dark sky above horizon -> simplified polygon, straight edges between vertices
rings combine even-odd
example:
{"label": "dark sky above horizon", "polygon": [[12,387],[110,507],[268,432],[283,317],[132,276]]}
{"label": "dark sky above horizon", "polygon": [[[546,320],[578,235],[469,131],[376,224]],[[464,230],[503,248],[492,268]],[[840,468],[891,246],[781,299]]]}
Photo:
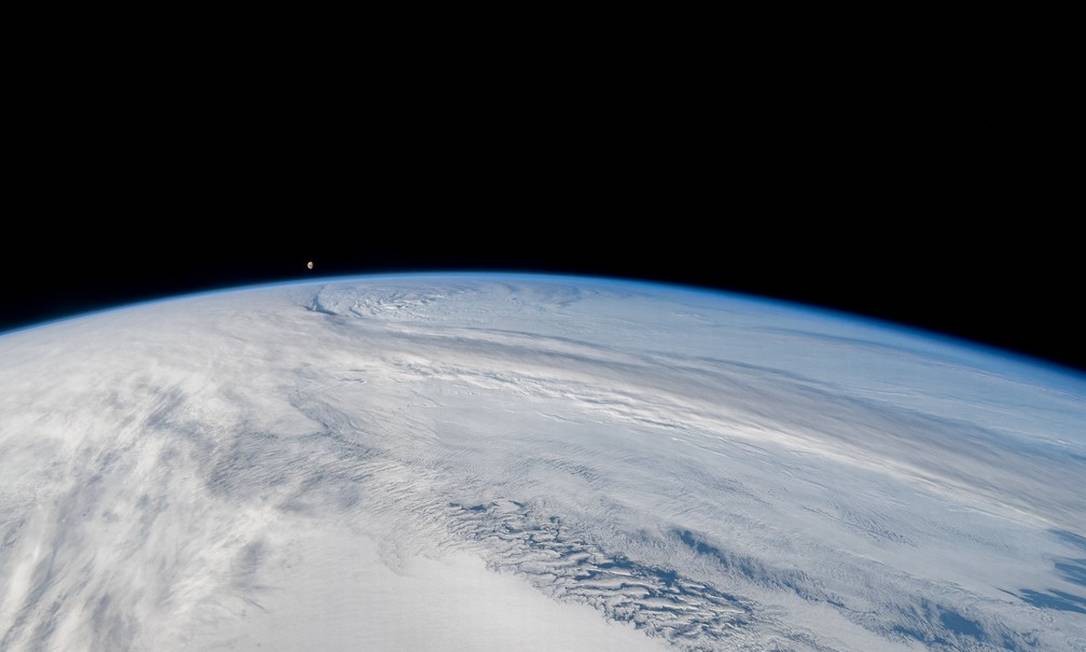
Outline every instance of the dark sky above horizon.
{"label": "dark sky above horizon", "polygon": [[1046,102],[1034,69],[1024,90],[1008,94],[1006,67],[969,65],[969,82],[940,55],[924,66],[912,52],[902,61],[826,53],[833,65],[817,65],[819,48],[805,48],[795,56],[758,57],[722,72],[715,58],[664,65],[618,60],[604,76],[577,56],[546,76],[528,75],[511,60],[505,75],[482,66],[478,77],[421,65],[422,78],[380,63],[359,87],[324,66],[255,66],[242,78],[214,59],[181,83],[148,61],[144,76],[125,72],[109,83],[98,68],[81,70],[78,58],[64,57],[62,78],[32,74],[34,92],[20,93],[0,250],[7,271],[1,287],[0,330],[107,306],[207,289],[305,277],[305,260],[314,259],[317,274],[456,269],[505,269],[642,278],[731,290],[839,309],[974,340],[1086,370],[1081,239],[1068,217],[1078,202],[1076,169],[1046,147],[1066,148],[1065,102]]}
{"label": "dark sky above horizon", "polygon": [[[51,236],[55,228],[45,222],[2,244],[9,271],[0,316],[0,331],[104,307],[185,293],[247,284],[339,274],[460,269],[530,271],[611,276],[671,282],[753,294],[851,312],[972,340],[1086,371],[1086,352],[1079,337],[1086,329],[1073,289],[1078,271],[1071,246],[1065,241],[1009,233],[984,239],[917,232],[884,240],[845,228],[797,227],[774,223],[743,227],[705,221],[611,224],[588,220],[543,221],[535,216],[504,224],[448,222],[437,227],[406,219],[389,219],[321,220],[300,217],[296,220],[241,221],[191,220],[182,226],[148,225],[146,233],[130,232],[128,223],[91,223],[66,228],[62,241]],[[305,268],[307,260],[316,261],[312,273]]]}

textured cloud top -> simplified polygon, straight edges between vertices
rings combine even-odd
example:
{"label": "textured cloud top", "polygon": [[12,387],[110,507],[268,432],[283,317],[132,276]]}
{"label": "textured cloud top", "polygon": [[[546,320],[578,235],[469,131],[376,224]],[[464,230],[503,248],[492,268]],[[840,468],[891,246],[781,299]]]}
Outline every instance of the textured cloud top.
{"label": "textured cloud top", "polygon": [[261,288],[157,302],[0,336],[0,649],[124,649],[946,650],[1086,650],[1086,383],[1081,379],[955,344],[814,311],[662,286],[561,277],[424,274]]}

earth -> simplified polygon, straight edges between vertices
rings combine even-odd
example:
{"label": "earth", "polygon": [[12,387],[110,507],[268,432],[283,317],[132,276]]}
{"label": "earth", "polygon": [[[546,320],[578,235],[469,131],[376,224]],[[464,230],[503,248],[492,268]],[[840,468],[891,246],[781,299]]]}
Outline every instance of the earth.
{"label": "earth", "polygon": [[7,650],[831,650],[1086,650],[1086,378],[1026,359],[859,318],[763,300],[671,286],[589,278],[494,273],[356,277],[216,292],[110,310],[8,333],[0,337],[0,649]]}

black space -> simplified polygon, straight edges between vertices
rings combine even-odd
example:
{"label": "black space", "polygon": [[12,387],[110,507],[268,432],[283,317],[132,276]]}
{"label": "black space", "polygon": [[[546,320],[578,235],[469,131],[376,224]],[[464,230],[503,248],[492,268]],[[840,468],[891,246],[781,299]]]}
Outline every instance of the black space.
{"label": "black space", "polygon": [[27,102],[23,145],[7,184],[23,193],[8,202],[0,249],[6,269],[0,330],[142,299],[257,282],[351,273],[422,270],[499,269],[631,277],[706,286],[825,306],[950,334],[1086,370],[1079,239],[1062,196],[1076,181],[1070,171],[1034,145],[1057,135],[1016,106],[992,99],[977,75],[907,78],[884,67],[830,79],[821,68],[788,63],[787,75],[728,75],[715,84],[642,65],[632,73],[545,78],[539,70],[472,81],[432,66],[423,79],[383,73],[354,85],[288,71],[181,78],[176,62],[138,79],[87,82],[77,63],[51,85],[62,90]]}

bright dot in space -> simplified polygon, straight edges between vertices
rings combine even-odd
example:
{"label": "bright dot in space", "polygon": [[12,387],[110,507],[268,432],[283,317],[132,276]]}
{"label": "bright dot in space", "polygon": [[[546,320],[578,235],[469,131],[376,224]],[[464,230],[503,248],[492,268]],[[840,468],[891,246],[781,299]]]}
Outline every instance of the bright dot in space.
{"label": "bright dot in space", "polygon": [[314,268],[314,264],[313,261],[308,261],[306,265],[307,269],[311,270]]}

